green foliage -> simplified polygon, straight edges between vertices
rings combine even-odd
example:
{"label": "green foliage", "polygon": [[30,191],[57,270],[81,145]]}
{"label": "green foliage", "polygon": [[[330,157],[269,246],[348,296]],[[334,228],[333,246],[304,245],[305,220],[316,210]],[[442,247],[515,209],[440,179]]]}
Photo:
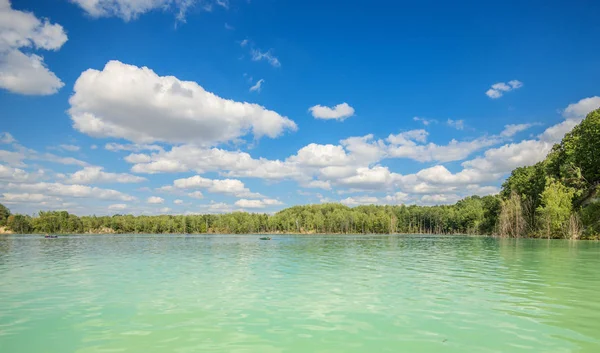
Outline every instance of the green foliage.
{"label": "green foliage", "polygon": [[[505,230],[515,225],[515,218],[510,225],[507,221],[510,214],[515,215],[518,210],[528,225],[523,231],[526,235],[537,235],[551,237],[560,237],[573,236],[578,233],[579,217],[578,213],[581,208],[581,224],[584,228],[583,237],[591,237],[599,233],[596,206],[589,202],[597,196],[596,186],[600,185],[600,109],[590,113],[583,121],[564,137],[560,144],[555,145],[545,160],[533,166],[518,168],[514,170],[504,184],[501,194],[504,201],[499,222]],[[516,193],[521,200],[519,205],[509,202],[512,193]]]}
{"label": "green foliage", "polygon": [[557,151],[557,158],[564,167],[561,171],[561,177],[566,179],[573,176],[566,174],[573,169],[578,169],[581,178],[590,184],[594,184],[600,181],[600,109],[599,109],[588,114],[586,118],[570,132],[566,134]]}
{"label": "green foliage", "polygon": [[589,238],[600,239],[600,201],[596,201],[591,203],[582,209],[581,216],[581,220],[584,225],[588,225],[584,232],[584,237]]}
{"label": "green foliage", "polygon": [[546,183],[546,187],[541,196],[541,205],[536,209],[541,221],[540,224],[542,234],[549,238],[560,238],[567,237],[568,223],[572,213],[572,202],[575,190],[564,185],[553,178],[548,177]]}
{"label": "green foliage", "polygon": [[18,233],[97,233],[104,232],[127,233],[231,233],[235,234],[256,233],[334,233],[338,234],[357,233],[375,233],[379,234],[400,233],[487,234],[491,234],[495,228],[496,216],[494,211],[498,206],[499,198],[491,196],[482,198],[475,196],[459,201],[456,205],[427,207],[419,206],[361,206],[353,208],[338,204],[327,204],[296,206],[285,209],[273,215],[238,212],[220,215],[135,216],[127,215],[78,217],[63,211],[41,212],[34,218],[22,216],[11,223],[11,229]]}
{"label": "green foliage", "polygon": [[0,205],[0,226],[5,226],[7,222],[7,220],[10,215],[11,214],[9,209],[3,205],[1,203]]}
{"label": "green foliage", "polygon": [[29,233],[32,231],[31,221],[31,217],[23,215],[17,214],[16,215],[12,215],[8,217],[7,221],[7,225],[11,230],[15,232],[24,234]]}

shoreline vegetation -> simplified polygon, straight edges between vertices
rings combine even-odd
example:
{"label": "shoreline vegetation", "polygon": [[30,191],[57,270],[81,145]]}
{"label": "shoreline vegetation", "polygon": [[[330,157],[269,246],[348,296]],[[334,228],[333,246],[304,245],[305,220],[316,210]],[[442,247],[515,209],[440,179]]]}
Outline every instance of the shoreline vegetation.
{"label": "shoreline vegetation", "polygon": [[552,149],[545,160],[534,165],[515,169],[504,183],[499,194],[485,197],[473,196],[467,197],[452,205],[426,206],[407,205],[389,206],[359,206],[352,208],[339,204],[320,204],[289,207],[272,215],[240,212],[217,215],[175,215],[141,216],[125,215],[103,216],[77,216],[64,211],[42,211],[33,216],[10,213],[9,209],[0,204],[0,234],[14,233],[25,234],[33,233],[94,234],[339,234],[439,234],[490,235],[504,237],[513,237],[587,239],[600,239],[600,109],[592,112],[557,144]]}

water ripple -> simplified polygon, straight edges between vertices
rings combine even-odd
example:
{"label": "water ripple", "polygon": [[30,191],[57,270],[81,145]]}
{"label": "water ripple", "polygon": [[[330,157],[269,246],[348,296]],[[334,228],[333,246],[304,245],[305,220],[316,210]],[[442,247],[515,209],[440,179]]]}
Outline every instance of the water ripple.
{"label": "water ripple", "polygon": [[48,241],[36,236],[0,236],[0,352],[8,352],[222,352],[564,352],[600,352],[600,302],[595,299],[600,291],[600,243],[471,237],[427,236],[279,236],[265,243],[254,236],[119,236],[70,236]]}

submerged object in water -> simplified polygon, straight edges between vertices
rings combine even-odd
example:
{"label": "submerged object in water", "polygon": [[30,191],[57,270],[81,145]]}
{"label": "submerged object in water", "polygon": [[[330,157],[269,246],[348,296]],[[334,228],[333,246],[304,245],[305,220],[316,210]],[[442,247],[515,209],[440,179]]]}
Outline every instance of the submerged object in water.
{"label": "submerged object in water", "polygon": [[263,240],[271,240],[271,237],[261,237],[258,239]]}
{"label": "submerged object in water", "polygon": [[50,239],[55,239],[59,237],[56,235],[50,235],[46,234],[45,237],[45,238]]}

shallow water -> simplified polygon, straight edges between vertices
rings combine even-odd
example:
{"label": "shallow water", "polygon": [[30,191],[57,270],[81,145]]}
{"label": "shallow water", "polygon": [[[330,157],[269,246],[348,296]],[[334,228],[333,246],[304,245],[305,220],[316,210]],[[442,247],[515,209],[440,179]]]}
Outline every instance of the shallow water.
{"label": "shallow water", "polygon": [[49,240],[34,236],[0,236],[0,352],[14,353],[123,352],[437,352],[600,352],[600,243],[470,237],[398,236],[274,236],[272,241],[260,241],[257,236],[159,236],[124,235],[118,236],[72,236]]}

